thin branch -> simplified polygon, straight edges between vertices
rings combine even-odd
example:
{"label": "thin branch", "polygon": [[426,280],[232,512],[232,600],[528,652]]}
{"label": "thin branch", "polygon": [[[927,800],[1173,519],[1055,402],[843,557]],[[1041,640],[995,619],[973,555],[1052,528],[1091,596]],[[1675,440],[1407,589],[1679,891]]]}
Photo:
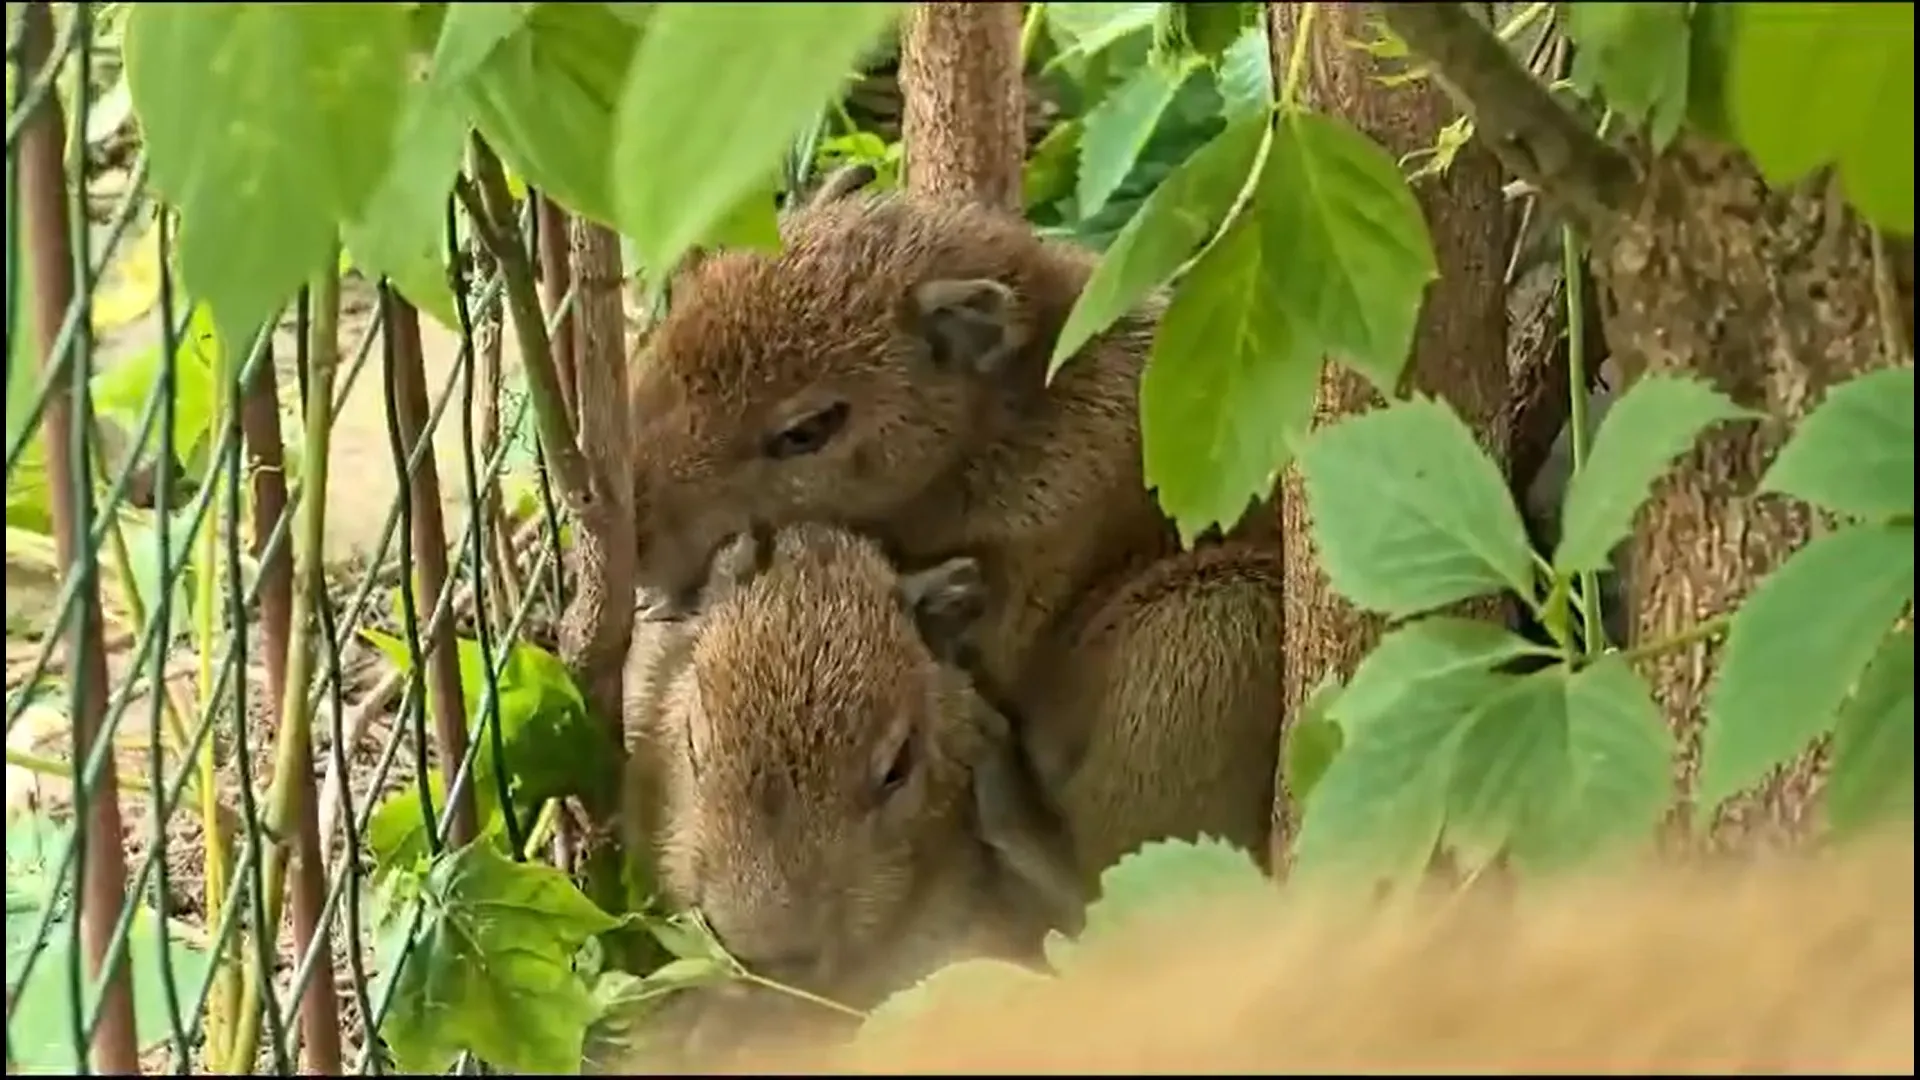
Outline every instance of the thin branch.
{"label": "thin branch", "polygon": [[598,499],[591,472],[575,438],[560,384],[530,261],[511,226],[511,197],[497,160],[490,152],[474,154],[474,177],[460,176],[454,191],[471,218],[476,232],[500,265],[519,345],[528,394],[548,463],[576,513]]}
{"label": "thin branch", "polygon": [[1413,50],[1431,63],[1445,88],[1473,118],[1478,132],[1507,167],[1560,206],[1587,235],[1630,204],[1637,181],[1630,159],[1607,145],[1551,97],[1489,28],[1478,22],[1460,3],[1381,3],[1379,7],[1389,27]]}

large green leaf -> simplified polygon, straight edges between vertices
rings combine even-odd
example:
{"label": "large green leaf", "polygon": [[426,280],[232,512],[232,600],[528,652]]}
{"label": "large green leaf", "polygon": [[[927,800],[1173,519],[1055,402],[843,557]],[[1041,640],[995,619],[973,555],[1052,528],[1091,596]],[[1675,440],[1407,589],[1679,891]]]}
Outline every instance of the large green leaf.
{"label": "large green leaf", "polygon": [[495,46],[465,84],[476,124],[505,164],[532,186],[549,195],[575,214],[609,226],[616,221],[612,148],[618,135],[617,106],[637,49],[638,30],[603,3],[536,4],[523,29]]}
{"label": "large green leaf", "polygon": [[1077,185],[1078,212],[1085,217],[1098,213],[1130,173],[1181,86],[1198,68],[1191,62],[1144,65],[1086,115],[1080,140],[1081,154]]}
{"label": "large green leaf", "polygon": [[1380,880],[1402,881],[1426,871],[1444,823],[1450,779],[1464,721],[1476,707],[1511,683],[1510,677],[1491,674],[1436,683],[1431,692],[1411,699],[1391,716],[1351,731],[1311,794],[1295,845],[1295,872],[1303,876],[1356,880],[1363,883]]}
{"label": "large green leaf", "polygon": [[186,288],[211,306],[224,341],[245,343],[314,274],[326,271],[338,225],[361,215],[385,171],[400,113],[410,46],[407,11],[399,4],[135,4],[128,17],[124,47],[126,73],[156,188],[181,210],[178,262]]}
{"label": "large green leaf", "polygon": [[[74,834],[71,825],[53,823],[38,815],[26,815],[7,821],[7,876],[6,963],[9,987],[8,1046],[10,1073],[76,1075],[86,1062],[84,1049],[76,1046],[74,1005],[68,974],[85,961],[73,951],[76,937],[71,919],[72,879],[56,880],[53,869],[60,852]],[[135,901],[137,909],[127,933],[125,956],[134,998],[136,1037],[143,1050],[169,1038],[174,1028],[168,1006],[166,975],[170,975],[183,1026],[193,1021],[192,1000],[210,971],[210,957],[202,950],[188,944],[146,904]],[[60,907],[30,979],[17,989],[13,986],[33,948],[36,932],[49,904]],[[88,1014],[97,1009],[99,993],[88,992]]]}
{"label": "large green leaf", "polygon": [[343,241],[356,262],[370,276],[386,275],[407,300],[451,330],[459,330],[458,318],[447,271],[446,203],[463,160],[470,128],[466,96],[429,80],[413,85],[406,96],[391,159],[365,212],[343,223]]}
{"label": "large green leaf", "polygon": [[1912,600],[1914,577],[1914,537],[1912,527],[1860,525],[1819,537],[1789,558],[1756,588],[1735,613],[1708,704],[1696,798],[1707,813],[1801,751],[1814,739],[1832,729],[1844,698],[1874,655],[1901,610]]}
{"label": "large green leaf", "polygon": [[445,17],[441,24],[431,62],[432,78],[450,89],[459,87],[483,65],[500,45],[522,30],[538,4],[515,2],[447,3]]}
{"label": "large green leaf", "polygon": [[[585,1032],[599,1011],[585,980],[573,968],[574,956],[590,937],[619,927],[620,920],[601,911],[559,869],[511,861],[481,842],[437,860],[422,887],[424,915],[418,941],[405,955],[381,1032],[402,1071],[418,1075],[444,1073],[463,1050],[504,1071],[538,1074],[571,1074],[579,1072]],[[377,1002],[394,976],[390,965],[381,971],[373,995]]]}
{"label": "large green leaf", "polygon": [[1726,93],[1734,132],[1770,182],[1785,187],[1827,163],[1836,163],[1847,194],[1864,216],[1879,226],[1909,235],[1913,232],[1914,106],[1914,16],[1912,3],[1739,3]]}
{"label": "large green leaf", "polygon": [[1166,282],[1219,229],[1240,193],[1248,185],[1266,129],[1265,117],[1249,117],[1231,125],[1177,167],[1147,199],[1110,246],[1087,283],[1057,338],[1049,371],[1056,371],[1091,339],[1136,306],[1153,289]]}
{"label": "large green leaf", "polygon": [[1701,381],[1665,376],[1643,377],[1614,404],[1596,436],[1591,454],[1567,486],[1562,514],[1562,534],[1553,558],[1556,571],[1563,575],[1607,568],[1610,552],[1629,535],[1636,512],[1660,474],[1712,424],[1753,415]]}
{"label": "large green leaf", "polygon": [[1588,0],[1564,7],[1567,33],[1576,46],[1572,79],[1588,95],[1599,88],[1609,108],[1632,124],[1651,123],[1655,148],[1663,148],[1675,137],[1688,110],[1690,69],[1689,4],[1680,2],[1606,2]]}
{"label": "large green leaf", "polygon": [[1608,657],[1573,675],[1560,665],[1526,676],[1485,701],[1467,722],[1456,752],[1447,823],[1448,842],[1476,863],[1509,849],[1531,870],[1572,864],[1626,845],[1650,841],[1672,800],[1673,743],[1646,686],[1619,657]]}
{"label": "large green leaf", "polygon": [[1450,408],[1434,399],[1418,398],[1348,418],[1316,433],[1300,453],[1316,548],[1335,589],[1361,607],[1395,617],[1416,614],[1476,596],[1511,590],[1527,596],[1533,592],[1533,557],[1521,519],[1498,467],[1478,446],[1468,428]]}
{"label": "large green leaf", "polygon": [[1913,818],[1915,730],[1914,723],[1914,633],[1908,628],[1889,636],[1866,671],[1837,722],[1834,734],[1832,766],[1825,794],[1825,809],[1830,820],[1837,829],[1856,829],[1888,819]]}
{"label": "large green leaf", "polygon": [[799,132],[816,121],[822,107],[840,90],[860,56],[895,18],[897,3],[731,3],[665,4],[655,14],[621,94],[612,163],[619,219],[649,273],[673,266],[687,249],[704,241],[775,168]]}
{"label": "large green leaf", "polygon": [[1313,335],[1319,348],[1352,365],[1385,393],[1393,393],[1410,352],[1425,288],[1439,274],[1423,215],[1396,162],[1379,145],[1343,121],[1297,111],[1285,115],[1274,134],[1258,196],[1260,218],[1274,251],[1286,253],[1269,267],[1267,303],[1286,310],[1296,324]]}
{"label": "large green leaf", "polygon": [[1809,501],[1836,513],[1872,520],[1912,519],[1914,511],[1914,370],[1910,367],[1881,369],[1852,379],[1831,389],[1818,407],[1802,421],[1763,479],[1762,488]]}
{"label": "large green leaf", "polygon": [[1434,684],[1466,678],[1475,679],[1518,657],[1539,651],[1537,647],[1495,623],[1449,616],[1431,616],[1398,628],[1384,636],[1363,660],[1329,712],[1348,731],[1376,722],[1385,722],[1405,700],[1430,692]]}
{"label": "large green leaf", "polygon": [[1302,436],[1310,423],[1320,367],[1319,353],[1269,297],[1269,262],[1275,255],[1257,211],[1240,215],[1191,268],[1163,316],[1141,385],[1141,430],[1147,482],[1188,541],[1215,523],[1228,530],[1242,517],[1250,501],[1271,489],[1274,475],[1285,462],[1290,440]]}

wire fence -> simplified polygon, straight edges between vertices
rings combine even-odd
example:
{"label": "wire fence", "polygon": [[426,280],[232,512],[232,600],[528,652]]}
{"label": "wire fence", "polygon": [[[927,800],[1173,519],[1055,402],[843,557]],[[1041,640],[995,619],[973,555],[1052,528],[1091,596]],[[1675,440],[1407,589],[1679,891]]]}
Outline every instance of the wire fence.
{"label": "wire fence", "polygon": [[[388,287],[347,274],[318,281],[252,343],[224,341],[171,272],[178,224],[151,194],[138,146],[97,134],[101,84],[118,60],[96,43],[94,7],[9,4],[6,226],[7,758],[7,1055],[9,1072],[264,1071],[387,1072],[377,1032],[415,937],[411,925],[384,929],[375,853],[416,843],[430,853],[477,835],[482,804],[494,805],[514,856],[540,859],[567,821],[551,799],[533,816],[520,811],[503,766],[502,675],[526,649],[548,649],[562,594],[560,517],[503,349],[502,279],[489,260],[466,250],[451,200],[446,227],[459,324],[450,361],[431,383],[419,314]],[[549,330],[567,317],[572,291],[550,288]],[[530,196],[521,221],[529,253],[541,246]],[[341,554],[342,527],[371,538]]]}

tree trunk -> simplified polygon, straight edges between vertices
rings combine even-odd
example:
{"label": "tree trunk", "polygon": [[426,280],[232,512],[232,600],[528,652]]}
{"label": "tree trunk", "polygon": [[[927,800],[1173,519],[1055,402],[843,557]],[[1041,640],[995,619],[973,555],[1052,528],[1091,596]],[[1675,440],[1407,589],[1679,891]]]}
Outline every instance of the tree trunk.
{"label": "tree trunk", "polygon": [[912,5],[904,19],[899,77],[904,100],[903,139],[906,149],[906,183],[912,190],[945,197],[974,200],[1016,211],[1021,208],[1022,170],[1025,145],[1023,65],[1021,51],[1022,4],[998,0],[964,2],[923,2]]}
{"label": "tree trunk", "polygon": [[[1505,460],[1509,376],[1505,365],[1507,320],[1504,274],[1511,231],[1502,196],[1503,173],[1497,161],[1476,143],[1462,149],[1446,174],[1414,185],[1430,231],[1441,275],[1427,295],[1407,375],[1413,386],[1446,399],[1474,429],[1483,446]],[[1385,86],[1375,80],[1390,69],[1349,42],[1370,37],[1364,22],[1372,17],[1363,5],[1321,4],[1315,15],[1302,93],[1308,106],[1341,115],[1397,157],[1431,145],[1459,112],[1431,82]],[[1296,470],[1288,469],[1279,492],[1286,636],[1281,660],[1285,707],[1295,715],[1327,672],[1346,678],[1379,637],[1382,621],[1359,611],[1334,591],[1318,564],[1303,485]],[[1315,412],[1318,426],[1366,408],[1380,398],[1362,377],[1331,365],[1323,375]],[[1276,86],[1282,85],[1303,4],[1271,3],[1267,15]],[[1294,824],[1284,783],[1275,796],[1274,866],[1282,866]]]}
{"label": "tree trunk", "polygon": [[[1810,515],[1799,503],[1756,496],[1759,479],[1792,428],[1837,383],[1868,369],[1912,362],[1901,302],[1876,295],[1872,239],[1828,179],[1771,192],[1741,152],[1689,136],[1650,163],[1637,208],[1596,246],[1596,264],[1613,296],[1606,334],[1629,384],[1642,373],[1690,373],[1705,378],[1741,405],[1766,411],[1767,420],[1712,429],[1656,490],[1631,543],[1629,565],[1651,570],[1628,577],[1634,639],[1642,643],[1665,639],[1715,615],[1732,611],[1756,584],[1809,539]],[[1774,775],[1757,791],[1733,800],[1715,820],[1714,845],[1786,841],[1802,833],[1825,767],[1823,745]],[[1677,769],[1682,792],[1689,792],[1697,767],[1706,692],[1719,658],[1717,642],[1663,653],[1641,666],[1683,746]]]}
{"label": "tree trunk", "polygon": [[[571,324],[579,442],[597,494],[576,525],[573,543],[575,590],[561,627],[561,649],[594,713],[610,726],[616,745],[625,746],[621,733],[623,669],[632,627],[634,561],[637,553],[627,459],[628,433],[624,315],[619,240],[611,230],[580,218],[572,222],[571,242],[575,295]],[[609,820],[615,807],[605,809]]]}

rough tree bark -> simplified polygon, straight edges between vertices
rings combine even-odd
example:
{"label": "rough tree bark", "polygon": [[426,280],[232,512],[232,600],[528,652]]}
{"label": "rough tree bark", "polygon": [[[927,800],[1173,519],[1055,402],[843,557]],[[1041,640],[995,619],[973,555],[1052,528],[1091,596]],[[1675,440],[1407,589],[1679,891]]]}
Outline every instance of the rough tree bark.
{"label": "rough tree bark", "polygon": [[906,148],[906,183],[912,190],[947,197],[970,199],[1016,211],[1021,207],[1022,169],[1025,144],[1023,71],[1021,49],[1022,4],[1000,0],[974,0],[970,2],[923,2],[912,5],[903,21],[899,79],[904,100],[903,141]]}
{"label": "rough tree bark", "polygon": [[[1591,236],[1592,260],[1612,301],[1604,306],[1607,339],[1625,385],[1647,372],[1686,373],[1705,378],[1742,405],[1765,411],[1765,421],[1713,429],[1658,486],[1629,543],[1629,592],[1635,641],[1647,645],[1730,610],[1809,536],[1809,515],[1785,500],[1758,497],[1756,485],[1793,424],[1812,410],[1833,385],[1874,367],[1912,364],[1910,249],[1876,260],[1872,235],[1852,214],[1830,176],[1823,174],[1787,190],[1769,190],[1742,152],[1691,133],[1657,156],[1638,144],[1625,154],[1604,145],[1507,57],[1501,44],[1452,4],[1382,4],[1393,30],[1444,75],[1508,165],[1561,206]],[[1794,839],[1803,832],[1824,773],[1823,748],[1814,748],[1717,816],[1711,842],[1718,847]],[[1685,794],[1694,780],[1707,687],[1718,664],[1718,641],[1664,652],[1641,666],[1683,748],[1676,769]]]}
{"label": "rough tree bark", "polygon": [[[1507,446],[1509,375],[1506,365],[1507,312],[1504,279],[1511,230],[1502,195],[1503,174],[1496,159],[1476,144],[1463,148],[1446,174],[1414,185],[1428,224],[1441,276],[1428,290],[1407,375],[1413,386],[1446,399],[1472,427],[1483,445],[1503,460]],[[1433,145],[1441,129],[1458,115],[1456,107],[1430,82],[1385,86],[1375,79],[1390,69],[1349,42],[1368,39],[1369,10],[1363,5],[1320,4],[1314,16],[1302,93],[1309,106],[1341,115],[1396,156]],[[1327,672],[1346,678],[1378,638],[1382,621],[1359,611],[1334,591],[1318,564],[1304,489],[1296,469],[1288,469],[1279,491],[1286,635],[1281,662],[1286,709],[1297,712]],[[1331,365],[1322,377],[1316,408],[1316,425],[1370,407],[1380,396],[1359,376]],[[1284,78],[1304,4],[1270,3],[1267,10],[1270,48],[1278,86]],[[1273,864],[1281,866],[1291,834],[1288,792],[1275,791]]]}
{"label": "rough tree bark", "polygon": [[582,516],[573,541],[575,592],[561,627],[561,649],[596,713],[610,725],[617,745],[625,746],[621,733],[623,669],[632,627],[634,562],[637,553],[627,459],[628,432],[625,325],[619,240],[609,228],[577,218],[571,224],[570,242],[575,299],[570,322],[575,384],[570,390],[577,405],[576,432],[599,496]]}
{"label": "rough tree bark", "polygon": [[[1655,642],[1736,607],[1752,588],[1809,538],[1810,516],[1797,502],[1756,496],[1758,481],[1791,429],[1836,384],[1877,366],[1910,365],[1910,285],[1903,313],[1877,293],[1871,237],[1827,179],[1770,192],[1742,152],[1690,136],[1649,162],[1638,201],[1596,245],[1597,267],[1613,297],[1606,335],[1629,383],[1645,373],[1689,373],[1706,378],[1740,404],[1766,412],[1762,423],[1726,425],[1711,430],[1658,489],[1643,512],[1630,549],[1630,565],[1650,569],[1628,579],[1635,641]],[[1714,841],[1719,845],[1780,842],[1802,834],[1826,767],[1824,745],[1771,776],[1761,788],[1730,803],[1715,820]],[[1683,746],[1677,770],[1683,792],[1692,790],[1707,687],[1718,662],[1718,641],[1662,654],[1642,666]]]}

